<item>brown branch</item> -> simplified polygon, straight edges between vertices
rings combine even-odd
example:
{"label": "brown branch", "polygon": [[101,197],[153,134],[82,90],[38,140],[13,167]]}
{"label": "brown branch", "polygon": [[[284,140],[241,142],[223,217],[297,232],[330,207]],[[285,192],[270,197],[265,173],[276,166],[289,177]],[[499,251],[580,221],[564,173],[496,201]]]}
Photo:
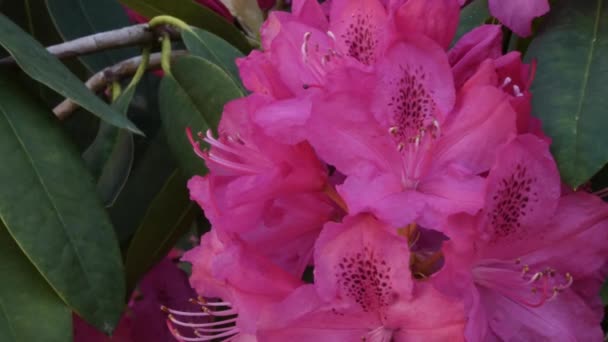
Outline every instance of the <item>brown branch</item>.
{"label": "brown branch", "polygon": [[[87,80],[85,85],[95,93],[99,92],[106,88],[107,85],[112,82],[134,74],[142,60],[142,56],[138,56],[123,61],[115,65],[106,68],[100,71]],[[67,98],[53,109],[54,114],[61,120],[65,119],[80,106]],[[150,55],[150,59],[147,70],[158,69],[161,63],[161,53],[154,53]],[[177,50],[172,52],[171,59],[187,54],[186,50]]]}
{"label": "brown branch", "polygon": [[[104,50],[131,46],[151,44],[157,40],[158,35],[152,31],[148,24],[141,24],[103,32],[47,47],[47,51],[60,59],[89,54]],[[4,65],[15,64],[14,57],[7,57],[0,60],[0,65]],[[171,32],[172,39],[180,36],[175,32]]]}

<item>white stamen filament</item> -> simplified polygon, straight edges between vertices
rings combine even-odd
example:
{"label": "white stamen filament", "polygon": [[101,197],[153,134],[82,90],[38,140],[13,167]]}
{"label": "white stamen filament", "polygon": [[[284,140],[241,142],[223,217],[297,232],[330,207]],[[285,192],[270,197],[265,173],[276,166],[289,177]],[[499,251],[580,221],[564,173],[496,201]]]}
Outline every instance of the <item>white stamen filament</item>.
{"label": "white stamen filament", "polygon": [[393,336],[393,331],[390,329],[385,328],[384,326],[379,326],[381,327],[376,328],[365,335],[362,340],[366,342],[390,342]]}
{"label": "white stamen filament", "polygon": [[167,315],[171,321],[177,325],[185,327],[198,328],[213,328],[212,331],[217,331],[215,330],[219,328],[215,328],[212,327],[219,326],[230,324],[236,322],[236,318],[234,318],[226,320],[216,321],[208,323],[192,323],[184,322],[175,318],[175,316],[171,314]]}
{"label": "white stamen filament", "polygon": [[221,317],[235,315],[238,313],[234,309],[230,309],[226,310],[210,312],[192,312],[180,311],[172,309],[166,307],[162,307],[163,310],[172,314],[184,316],[203,317],[207,316],[216,317]]}
{"label": "white stamen filament", "polygon": [[311,35],[311,32],[306,32],[304,35],[303,44],[302,42],[301,49],[302,59],[303,63],[306,63],[308,55],[308,42]]}
{"label": "white stamen filament", "polygon": [[[194,304],[200,305],[203,312],[189,312],[176,310],[161,306],[161,310],[168,313],[167,325],[173,335],[180,341],[210,341],[214,340],[226,342],[233,340],[240,333],[240,329],[235,325],[237,321],[237,317],[228,318],[238,314],[236,310],[232,309],[231,303],[222,301],[218,302],[208,302],[204,299],[191,299],[190,302]],[[222,319],[211,322],[208,321],[203,323],[185,322],[175,317],[180,316],[188,318],[197,317],[203,317],[211,319],[214,317],[224,317],[228,319]],[[178,327],[185,328],[190,328],[190,332],[197,337],[183,336]],[[228,307],[231,309],[216,311],[212,311],[214,308]]]}
{"label": "white stamen filament", "polygon": [[331,31],[327,31],[327,35],[335,42],[336,42],[336,38],[333,32]]}

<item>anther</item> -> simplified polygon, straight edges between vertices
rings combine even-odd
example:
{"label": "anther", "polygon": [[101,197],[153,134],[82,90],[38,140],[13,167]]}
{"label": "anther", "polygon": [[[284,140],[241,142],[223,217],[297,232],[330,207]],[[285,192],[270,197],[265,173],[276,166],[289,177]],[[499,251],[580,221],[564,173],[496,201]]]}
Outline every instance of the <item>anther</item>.
{"label": "anther", "polygon": [[528,284],[535,282],[541,278],[543,277],[543,273],[541,272],[537,272],[537,274],[536,272],[528,282]]}
{"label": "anther", "polygon": [[501,86],[500,87],[501,89],[508,85],[510,82],[511,84],[512,79],[510,77],[506,77],[503,82]]}
{"label": "anther", "polygon": [[388,131],[390,134],[395,135],[398,131],[398,127],[394,126],[392,127],[390,127]]}
{"label": "anther", "polygon": [[524,95],[523,94],[520,89],[519,86],[515,85],[513,85],[513,91],[516,97],[520,97]]}

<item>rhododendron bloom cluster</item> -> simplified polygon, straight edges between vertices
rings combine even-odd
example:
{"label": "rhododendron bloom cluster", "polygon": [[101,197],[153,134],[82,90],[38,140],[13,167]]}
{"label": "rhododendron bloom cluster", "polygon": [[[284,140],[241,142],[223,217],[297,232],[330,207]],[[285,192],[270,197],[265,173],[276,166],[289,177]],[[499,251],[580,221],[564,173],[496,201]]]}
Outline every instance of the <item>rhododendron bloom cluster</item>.
{"label": "rhododendron bloom cluster", "polygon": [[237,61],[244,84],[251,95],[227,103],[217,132],[187,133],[197,154],[204,159],[210,174],[192,178],[188,184],[192,198],[203,208],[213,230],[202,237],[200,246],[186,253],[183,259],[193,265],[190,282],[200,297],[189,310],[174,310],[168,323],[179,341],[521,341],[525,340],[596,341],[602,340],[599,288],[605,275],[608,254],[608,207],[593,194],[562,190],[560,177],[539,120],[531,116],[530,89],[536,65],[523,63],[518,52],[503,55],[501,26],[485,25],[470,31],[450,48],[459,21],[459,0],[336,0],[320,5],[314,0],[293,1],[292,12],[271,12],[261,32],[263,49]]}

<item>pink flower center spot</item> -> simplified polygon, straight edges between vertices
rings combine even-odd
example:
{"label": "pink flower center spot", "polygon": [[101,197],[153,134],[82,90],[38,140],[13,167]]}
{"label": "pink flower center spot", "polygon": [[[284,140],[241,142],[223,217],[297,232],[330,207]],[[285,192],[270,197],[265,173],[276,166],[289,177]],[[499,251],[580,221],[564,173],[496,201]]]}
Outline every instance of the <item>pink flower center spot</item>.
{"label": "pink flower center spot", "polygon": [[376,59],[375,52],[379,42],[377,36],[378,29],[372,22],[371,14],[356,13],[358,14],[353,14],[353,18],[346,31],[341,37],[344,41],[348,49],[348,55],[356,59],[366,65],[370,65],[374,63]]}
{"label": "pink flower center spot", "polygon": [[349,256],[345,256],[341,259],[336,268],[336,276],[343,292],[357,303],[366,312],[379,312],[384,316],[381,311],[396,301],[398,297],[392,286],[390,276],[391,268],[386,261],[376,257],[375,252],[366,246],[363,251]]}
{"label": "pink flower center spot", "polygon": [[434,119],[433,115],[436,109],[435,103],[423,83],[427,76],[421,68],[417,68],[412,72],[407,68],[401,67],[402,75],[395,82],[395,87],[396,91],[391,98],[388,104],[390,109],[393,126],[389,129],[399,144],[410,143],[416,143],[431,125]]}
{"label": "pink flower center spot", "polygon": [[501,180],[499,184],[499,188],[496,193],[492,198],[492,204],[493,210],[488,213],[489,222],[493,228],[493,234],[491,242],[495,242],[502,238],[506,238],[511,236],[515,236],[521,239],[525,238],[525,234],[522,234],[521,227],[521,219],[532,212],[534,207],[529,203],[538,201],[538,193],[532,189],[532,184],[538,179],[529,175],[526,165],[517,164],[511,175]]}
{"label": "pink flower center spot", "polygon": [[388,130],[396,144],[397,150],[401,152],[403,160],[403,183],[406,188],[415,188],[420,177],[422,165],[429,149],[440,134],[440,126],[434,115],[437,110],[436,105],[432,98],[432,93],[424,85],[427,75],[421,67],[413,68],[400,66],[401,73],[400,77],[390,83],[394,91],[388,102],[388,110],[390,126]]}

